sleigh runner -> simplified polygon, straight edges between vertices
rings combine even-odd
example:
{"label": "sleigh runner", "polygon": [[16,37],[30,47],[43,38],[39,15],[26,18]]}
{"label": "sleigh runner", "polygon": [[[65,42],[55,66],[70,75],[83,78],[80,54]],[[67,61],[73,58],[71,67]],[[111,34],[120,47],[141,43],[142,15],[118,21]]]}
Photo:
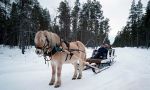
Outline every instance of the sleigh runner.
{"label": "sleigh runner", "polygon": [[116,57],[115,53],[115,49],[109,49],[107,55],[108,56],[102,59],[98,58],[99,59],[95,59],[94,60],[93,55],[98,51],[94,50],[91,58],[87,58],[86,61],[87,62],[85,70],[90,69],[91,68],[93,72],[97,74],[98,73],[106,69],[107,69],[115,62],[114,59]]}

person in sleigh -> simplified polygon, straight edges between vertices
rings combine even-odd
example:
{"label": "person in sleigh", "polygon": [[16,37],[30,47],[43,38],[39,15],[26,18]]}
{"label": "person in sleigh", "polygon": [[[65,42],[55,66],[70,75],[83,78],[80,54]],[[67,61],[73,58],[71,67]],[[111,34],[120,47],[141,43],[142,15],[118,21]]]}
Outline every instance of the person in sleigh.
{"label": "person in sleigh", "polygon": [[92,57],[94,59],[107,59],[107,55],[109,46],[108,44],[102,44],[98,50],[94,50]]}

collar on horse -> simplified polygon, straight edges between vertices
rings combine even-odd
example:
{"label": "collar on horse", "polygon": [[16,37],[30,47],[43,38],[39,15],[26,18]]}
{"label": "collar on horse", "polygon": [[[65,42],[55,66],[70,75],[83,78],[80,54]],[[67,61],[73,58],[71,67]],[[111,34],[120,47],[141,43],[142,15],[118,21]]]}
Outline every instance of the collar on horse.
{"label": "collar on horse", "polygon": [[44,52],[44,56],[45,62],[46,65],[46,61],[50,61],[51,59],[50,60],[46,58],[48,57],[45,56],[47,56],[51,57],[53,55],[57,52],[62,51],[62,47],[61,49],[57,44],[56,46],[54,46],[52,50],[49,52]]}
{"label": "collar on horse", "polygon": [[50,57],[55,54],[55,53],[63,50],[64,49],[60,48],[60,46],[56,44],[49,53],[48,49],[45,53],[44,51],[44,56],[50,56]]}

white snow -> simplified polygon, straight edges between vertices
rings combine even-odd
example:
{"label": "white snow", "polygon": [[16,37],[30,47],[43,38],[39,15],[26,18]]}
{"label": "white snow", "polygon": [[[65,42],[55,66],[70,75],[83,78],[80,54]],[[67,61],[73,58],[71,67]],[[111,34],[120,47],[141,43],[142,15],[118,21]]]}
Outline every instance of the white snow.
{"label": "white snow", "polygon": [[[115,63],[108,69],[98,74],[95,74],[90,70],[83,71],[83,78],[80,80],[71,80],[73,73],[73,66],[70,64],[65,64],[63,65],[62,76],[62,84],[60,88],[57,88],[57,90],[150,90],[150,50],[137,48],[116,48],[116,53],[117,57],[115,59],[116,63]],[[25,51],[25,55],[21,54],[21,50],[16,48],[10,49],[8,47],[4,47],[0,46],[0,90],[55,90],[54,86],[49,86],[48,84],[51,77],[51,69],[50,65],[44,63],[44,61],[43,57],[39,57],[34,53],[35,48],[30,49]],[[86,52],[87,52],[87,57],[91,57],[92,49],[88,48]]]}

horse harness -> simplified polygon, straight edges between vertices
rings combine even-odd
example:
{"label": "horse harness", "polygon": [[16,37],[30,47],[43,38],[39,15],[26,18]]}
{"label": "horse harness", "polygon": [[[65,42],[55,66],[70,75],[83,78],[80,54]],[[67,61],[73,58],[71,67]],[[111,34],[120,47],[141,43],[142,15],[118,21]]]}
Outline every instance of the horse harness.
{"label": "horse harness", "polygon": [[[52,54],[53,55],[57,52],[65,52],[63,48],[59,46],[61,46],[61,44],[59,45],[55,44],[57,45],[53,46],[51,51],[49,51],[50,46],[49,48],[49,46],[51,42],[48,40],[47,36],[44,37],[46,37],[46,41],[43,47],[37,47],[35,48],[40,49],[44,51],[45,51],[43,57],[44,55],[45,63],[46,65],[46,61],[50,61],[52,58]],[[85,53],[86,52],[79,49],[70,49],[70,43],[66,41],[62,41],[60,38],[60,42],[63,43],[64,42],[65,43],[67,47],[67,51],[71,53],[69,54],[67,54],[65,61],[66,61],[69,55],[70,55],[70,60],[72,58],[73,54],[72,52],[76,51]],[[51,57],[51,59],[49,60],[45,57],[47,56]],[[46,43],[47,41],[47,45]],[[66,50],[66,49],[65,48],[65,50]]]}

